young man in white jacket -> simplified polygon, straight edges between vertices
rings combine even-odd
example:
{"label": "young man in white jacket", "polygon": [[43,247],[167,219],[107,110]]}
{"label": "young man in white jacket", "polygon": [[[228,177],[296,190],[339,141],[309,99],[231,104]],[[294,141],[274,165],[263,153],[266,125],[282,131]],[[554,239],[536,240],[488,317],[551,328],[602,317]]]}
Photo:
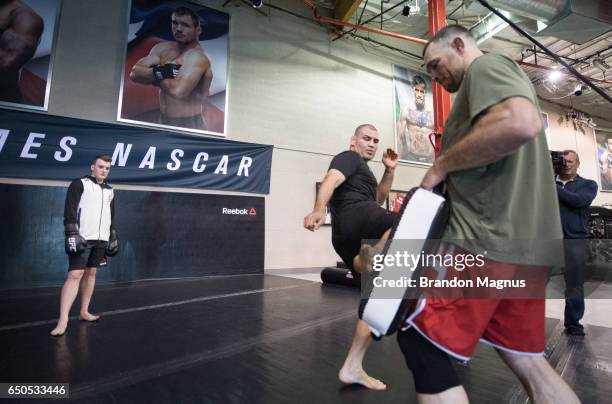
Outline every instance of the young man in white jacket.
{"label": "young man in white jacket", "polygon": [[61,292],[60,315],[57,325],[50,333],[54,336],[60,336],[64,334],[68,325],[69,313],[80,287],[81,291],[81,306],[78,318],[83,321],[96,321],[100,317],[89,312],[89,307],[95,284],[96,269],[107,255],[112,256],[118,252],[118,243],[116,231],[114,225],[114,193],[112,188],[105,182],[110,170],[111,156],[97,156],[91,164],[91,175],[76,179],[69,186],[66,198],[64,215],[65,237],[65,250],[69,257],[69,271]]}

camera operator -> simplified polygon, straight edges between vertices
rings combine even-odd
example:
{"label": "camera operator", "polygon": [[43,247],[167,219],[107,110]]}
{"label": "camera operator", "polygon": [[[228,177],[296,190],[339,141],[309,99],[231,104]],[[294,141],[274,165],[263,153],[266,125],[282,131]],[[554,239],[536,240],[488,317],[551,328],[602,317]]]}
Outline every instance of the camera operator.
{"label": "camera operator", "polygon": [[584,286],[586,251],[588,240],[588,208],[597,194],[598,187],[596,182],[579,176],[577,172],[580,163],[578,154],[572,150],[564,150],[563,154],[564,166],[555,165],[556,181],[560,208],[560,212],[565,242],[565,265],[564,276],[566,285],[565,296],[566,301],[564,315],[565,332],[570,335],[581,336],[585,335],[584,329],[580,322],[584,314],[585,307],[584,300]]}

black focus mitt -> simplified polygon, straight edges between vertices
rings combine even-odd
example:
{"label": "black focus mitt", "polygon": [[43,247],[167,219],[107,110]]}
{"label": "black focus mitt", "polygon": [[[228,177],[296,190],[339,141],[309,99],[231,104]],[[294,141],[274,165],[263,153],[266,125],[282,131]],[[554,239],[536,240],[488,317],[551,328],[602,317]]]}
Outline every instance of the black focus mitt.
{"label": "black focus mitt", "polygon": [[110,232],[110,236],[109,239],[108,244],[105,251],[105,255],[110,257],[115,256],[118,252],[118,241],[117,234],[116,230],[112,229]]}

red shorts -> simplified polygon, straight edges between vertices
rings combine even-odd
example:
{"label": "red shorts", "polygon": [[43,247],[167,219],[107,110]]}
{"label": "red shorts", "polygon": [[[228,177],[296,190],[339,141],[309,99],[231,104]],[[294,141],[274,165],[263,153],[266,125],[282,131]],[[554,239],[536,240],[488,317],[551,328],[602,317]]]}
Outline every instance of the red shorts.
{"label": "red shorts", "polygon": [[[493,287],[493,292],[484,292],[481,287],[477,292],[457,289],[451,292],[441,292],[440,288],[423,289],[422,294],[402,326],[402,330],[413,327],[428,340],[440,349],[461,360],[469,360],[480,341],[499,349],[518,354],[531,355],[542,355],[545,348],[545,290],[547,269],[543,267],[532,267],[503,263],[485,259],[484,265],[477,268],[466,267],[459,272],[448,267],[430,271],[437,273],[437,279],[443,279],[453,277],[467,279],[486,276],[490,278],[507,279],[509,274],[523,273],[525,271],[530,274],[527,280],[530,290],[497,290]],[[454,255],[467,253],[458,247],[447,244],[444,248],[447,254]]]}

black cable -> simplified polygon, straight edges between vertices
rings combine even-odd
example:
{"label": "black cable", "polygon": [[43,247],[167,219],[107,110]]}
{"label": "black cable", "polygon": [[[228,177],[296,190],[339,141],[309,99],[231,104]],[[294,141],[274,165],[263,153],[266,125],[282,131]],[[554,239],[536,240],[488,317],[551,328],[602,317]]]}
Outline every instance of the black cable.
{"label": "black cable", "polygon": [[394,15],[393,16],[388,18],[384,20],[383,19],[383,23],[387,22],[394,19],[401,14],[402,14],[403,11],[400,11]]}
{"label": "black cable", "polygon": [[500,18],[510,25],[515,30],[535,44],[564,67],[572,74],[579,79],[612,104],[612,97],[595,85],[588,79],[550,50],[522,29],[496,9],[488,4],[485,0],[478,0],[482,5],[490,10]]}
{"label": "black cable", "polygon": [[364,4],[360,15],[358,19],[358,25],[361,25],[362,18],[367,6],[369,0],[366,0]]}
{"label": "black cable", "polygon": [[387,49],[401,53],[402,55],[412,57],[421,61],[422,61],[422,57],[420,55],[412,53],[408,51],[388,45],[370,38],[355,34],[356,33],[351,33],[350,36],[363,40],[367,42],[375,44],[381,47],[387,48]]}
{"label": "black cable", "polygon": [[[368,37],[361,36],[348,31],[344,34],[349,34],[353,37],[369,42],[388,49],[394,51],[398,52],[405,56],[412,57],[422,61],[422,57],[421,56],[399,48],[394,47],[372,39]],[[309,17],[304,16],[285,9],[268,3],[263,4],[268,7],[276,10],[310,22],[312,23],[319,24],[319,22]]]}
{"label": "black cable", "polygon": [[462,4],[461,4],[452,11],[446,16],[447,19],[451,16],[464,5],[462,1]]}
{"label": "black cable", "polygon": [[[347,31],[345,31],[340,34],[335,38],[331,41],[335,41],[342,38],[347,34],[351,34],[356,31],[355,29],[351,29]],[[384,10],[383,14],[388,12],[400,6],[409,1],[410,0],[404,0],[391,7],[388,9]],[[378,14],[363,22],[361,25],[365,25],[372,21],[382,15]]]}

